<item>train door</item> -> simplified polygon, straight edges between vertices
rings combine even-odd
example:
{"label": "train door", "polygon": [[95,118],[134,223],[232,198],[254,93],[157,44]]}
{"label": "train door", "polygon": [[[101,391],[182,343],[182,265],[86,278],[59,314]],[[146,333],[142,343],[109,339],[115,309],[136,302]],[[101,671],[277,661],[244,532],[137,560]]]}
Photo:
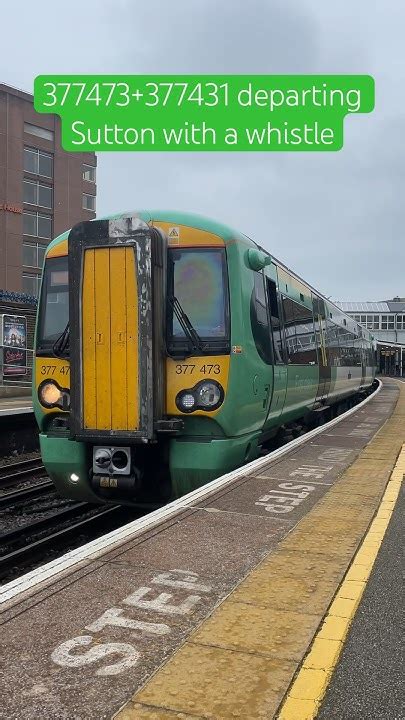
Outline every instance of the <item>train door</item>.
{"label": "train door", "polygon": [[324,300],[313,294],[313,303],[314,321],[316,336],[316,340],[318,352],[319,381],[316,399],[315,403],[325,402],[330,391],[331,381],[331,368],[328,362],[326,343],[326,312]]}
{"label": "train door", "polygon": [[270,400],[266,424],[273,424],[273,421],[279,417],[283,411],[286,393],[287,377],[287,368],[285,362],[285,354],[283,330],[282,325],[279,295],[276,282],[276,267],[272,265],[265,270],[271,277],[265,277],[267,298],[271,327],[273,351],[273,390]]}

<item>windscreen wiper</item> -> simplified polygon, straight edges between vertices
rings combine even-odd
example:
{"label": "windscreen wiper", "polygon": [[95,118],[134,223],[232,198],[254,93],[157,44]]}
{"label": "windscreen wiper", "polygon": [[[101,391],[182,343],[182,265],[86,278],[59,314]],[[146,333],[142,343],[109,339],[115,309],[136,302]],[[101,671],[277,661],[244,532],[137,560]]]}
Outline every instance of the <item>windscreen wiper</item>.
{"label": "windscreen wiper", "polygon": [[62,358],[67,356],[67,352],[69,349],[69,335],[70,337],[69,321],[65,328],[53,345],[52,349],[55,356]]}
{"label": "windscreen wiper", "polygon": [[169,297],[169,302],[171,305],[178,321],[187,339],[190,341],[192,350],[198,350],[203,353],[206,352],[206,347],[203,342],[178,300],[175,296]]}

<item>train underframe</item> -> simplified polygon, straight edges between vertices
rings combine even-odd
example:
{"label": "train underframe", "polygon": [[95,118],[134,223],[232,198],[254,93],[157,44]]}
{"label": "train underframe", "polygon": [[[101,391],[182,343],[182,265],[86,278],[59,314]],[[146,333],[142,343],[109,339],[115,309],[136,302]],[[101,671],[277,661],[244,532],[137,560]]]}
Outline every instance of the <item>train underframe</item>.
{"label": "train underframe", "polygon": [[[97,503],[111,502],[131,505],[160,504],[181,496],[240,466],[269,452],[311,429],[327,422],[356,404],[373,390],[374,386],[314,411],[309,411],[289,421],[263,432],[257,431],[237,437],[209,438],[196,438],[192,436],[162,437],[156,442],[131,444],[128,439],[120,441],[117,437],[113,442],[80,442],[69,439],[68,434],[64,436],[40,434],[41,451],[45,465],[60,494],[75,499]],[[97,467],[97,452],[101,461]]]}

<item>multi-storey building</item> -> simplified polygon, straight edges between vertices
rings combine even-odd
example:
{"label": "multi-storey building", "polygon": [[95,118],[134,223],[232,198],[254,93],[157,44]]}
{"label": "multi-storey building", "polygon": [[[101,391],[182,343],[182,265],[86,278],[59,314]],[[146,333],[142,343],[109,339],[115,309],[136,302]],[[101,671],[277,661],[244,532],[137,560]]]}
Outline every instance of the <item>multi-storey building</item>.
{"label": "multi-storey building", "polygon": [[94,153],[68,153],[61,148],[61,125],[59,116],[39,114],[34,109],[32,95],[0,83],[0,290],[37,296],[45,248],[51,239],[81,220],[94,219],[96,208],[96,157]]}

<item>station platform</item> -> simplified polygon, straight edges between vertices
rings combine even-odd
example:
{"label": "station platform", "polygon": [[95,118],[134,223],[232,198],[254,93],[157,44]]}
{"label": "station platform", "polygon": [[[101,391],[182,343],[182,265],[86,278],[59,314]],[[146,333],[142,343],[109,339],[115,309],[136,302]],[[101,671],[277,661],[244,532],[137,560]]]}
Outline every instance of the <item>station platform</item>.
{"label": "station platform", "polygon": [[26,395],[16,397],[12,396],[0,397],[0,418],[15,415],[33,414],[32,399],[27,389]]}
{"label": "station platform", "polygon": [[140,720],[255,719],[306,720],[322,712],[322,699],[330,703],[328,687],[394,509],[405,470],[405,385],[387,378],[379,391],[344,416],[164,507],[0,588],[0,624],[6,670],[0,683],[4,718],[83,720]]}

